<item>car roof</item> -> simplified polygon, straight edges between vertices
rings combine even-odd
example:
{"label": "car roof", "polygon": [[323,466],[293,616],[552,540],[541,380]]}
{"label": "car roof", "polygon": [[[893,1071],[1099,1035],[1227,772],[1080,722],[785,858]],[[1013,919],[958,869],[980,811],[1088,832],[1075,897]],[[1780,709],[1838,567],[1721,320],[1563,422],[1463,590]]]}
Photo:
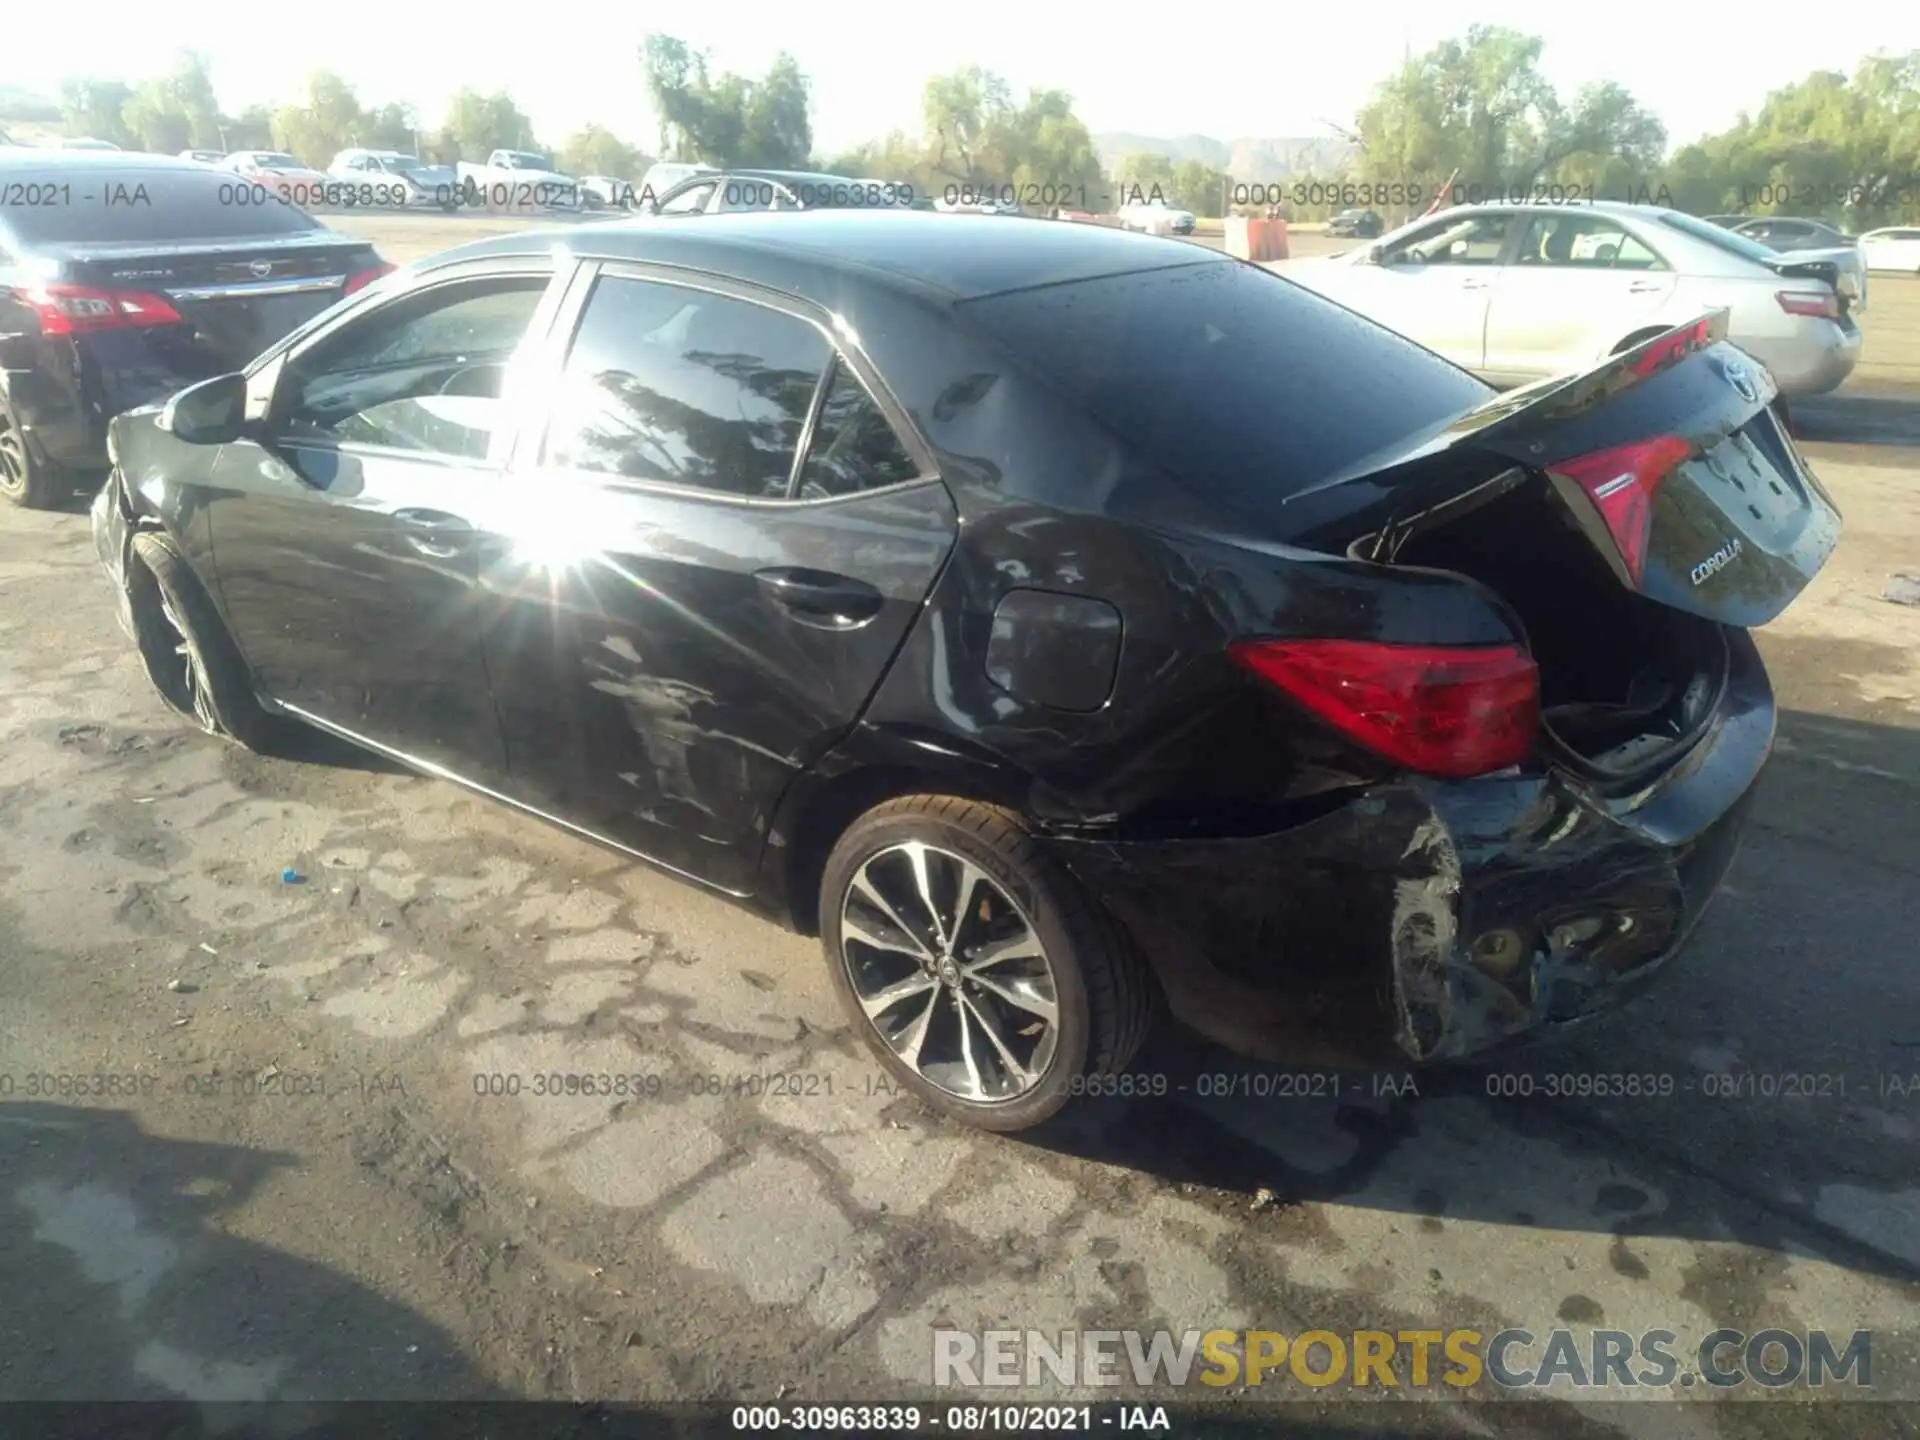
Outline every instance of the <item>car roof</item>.
{"label": "car roof", "polygon": [[197,162],[174,155],[164,155],[138,151],[75,149],[47,147],[19,147],[0,150],[0,168],[17,169],[46,169],[72,167],[92,167],[103,172],[152,171],[189,171],[196,174],[206,174],[206,167]]}
{"label": "car roof", "polygon": [[710,216],[691,221],[649,218],[534,230],[480,240],[433,256],[424,268],[437,268],[464,260],[567,250],[582,256],[676,266],[726,275],[799,294],[831,309],[848,278],[858,277],[871,286],[960,300],[1099,277],[1182,265],[1237,264],[1214,251],[1176,240],[1138,235],[1112,227],[1013,217],[987,228],[972,217],[903,209],[882,211],[826,209],[776,213],[752,211]]}

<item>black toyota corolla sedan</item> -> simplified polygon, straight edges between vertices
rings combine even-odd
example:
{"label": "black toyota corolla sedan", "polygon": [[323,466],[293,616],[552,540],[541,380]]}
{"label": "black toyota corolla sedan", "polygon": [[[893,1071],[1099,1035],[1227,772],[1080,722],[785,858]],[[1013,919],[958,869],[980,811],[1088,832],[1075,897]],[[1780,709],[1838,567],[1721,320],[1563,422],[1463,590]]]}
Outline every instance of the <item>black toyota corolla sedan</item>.
{"label": "black toyota corolla sedan", "polygon": [[171,156],[24,148],[0,150],[0,498],[31,508],[55,505],[106,471],[106,425],[113,415],[245,363],[274,341],[389,269],[367,243],[339,234],[242,176]]}
{"label": "black toyota corolla sedan", "polygon": [[129,630],[161,695],[205,729],[257,747],[301,721],[552,820],[818,936],[850,1019],[896,1079],[945,1112],[992,1130],[1028,1127],[1124,1067],[1161,1012],[1258,1057],[1354,1064],[1448,1061],[1593,1013],[1633,990],[1679,948],[1725,870],[1775,728],[1771,689],[1748,633],[1790,603],[1837,543],[1839,515],[1769,411],[1770,382],[1706,317],[1576,376],[1501,395],[1423,349],[1261,269],[1184,244],[1094,227],[847,212],[618,223],[486,240],[374,283],[251,363],[113,424],[114,474],[93,508],[97,540]]}

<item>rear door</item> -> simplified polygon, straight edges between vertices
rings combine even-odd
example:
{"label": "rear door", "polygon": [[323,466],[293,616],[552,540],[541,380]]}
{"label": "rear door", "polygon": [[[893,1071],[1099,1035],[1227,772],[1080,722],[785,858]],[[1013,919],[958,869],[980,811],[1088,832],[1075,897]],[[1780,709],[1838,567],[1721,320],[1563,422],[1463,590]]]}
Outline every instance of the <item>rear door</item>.
{"label": "rear door", "polygon": [[1329,295],[1465,368],[1479,372],[1485,360],[1485,333],[1489,307],[1514,218],[1510,212],[1473,210],[1443,216],[1373,252],[1376,262],[1344,266],[1337,286],[1328,286]]}
{"label": "rear door", "polygon": [[479,783],[501,784],[505,757],[480,643],[479,579],[484,557],[518,526],[504,475],[519,403],[515,360],[542,343],[555,306],[550,261],[521,259],[465,267],[352,315],[301,343],[257,378],[273,390],[265,437],[224,446],[215,463],[211,486],[216,574],[234,636],[264,693],[306,715]]}
{"label": "rear door", "polygon": [[858,717],[909,629],[952,544],[956,513],[927,453],[864,359],[830,339],[825,315],[762,291],[610,262],[588,281],[577,329],[556,378],[547,432],[524,443],[513,470],[531,520],[513,551],[497,557],[481,576],[489,608],[485,638],[517,798],[723,889],[750,886],[769,814],[791,778],[833,744]]}
{"label": "rear door", "polygon": [[1486,326],[1485,373],[1501,383],[1519,383],[1580,370],[1632,332],[1659,322],[1676,289],[1678,277],[1660,255],[1611,216],[1574,210],[1540,210],[1527,216],[1512,262],[1502,267],[1493,293]]}

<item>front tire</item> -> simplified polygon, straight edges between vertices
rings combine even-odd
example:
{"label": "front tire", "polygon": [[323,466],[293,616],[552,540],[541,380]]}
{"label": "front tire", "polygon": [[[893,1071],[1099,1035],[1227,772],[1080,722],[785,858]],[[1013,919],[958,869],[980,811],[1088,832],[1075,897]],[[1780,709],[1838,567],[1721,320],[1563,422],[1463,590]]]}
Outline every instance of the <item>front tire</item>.
{"label": "front tire", "polygon": [[822,874],[821,939],[835,988],[856,1029],[893,1078],[930,1107],[970,1125],[999,1133],[1028,1129],[1055,1115],[1094,1078],[1122,1073],[1145,1039],[1157,1009],[1157,994],[1149,970],[1114,920],[1044,851],[1009,811],[952,797],[919,794],[886,802],[857,819],[835,845]]}
{"label": "front tire", "polygon": [[15,505],[29,509],[53,509],[72,492],[71,481],[60,468],[36,457],[12,411],[4,401],[0,401],[0,497]]}
{"label": "front tire", "polygon": [[257,752],[271,753],[285,726],[256,700],[247,668],[215,607],[188,563],[168,539],[150,531],[132,536],[126,577],[136,636],[148,678],[164,702],[208,733]]}

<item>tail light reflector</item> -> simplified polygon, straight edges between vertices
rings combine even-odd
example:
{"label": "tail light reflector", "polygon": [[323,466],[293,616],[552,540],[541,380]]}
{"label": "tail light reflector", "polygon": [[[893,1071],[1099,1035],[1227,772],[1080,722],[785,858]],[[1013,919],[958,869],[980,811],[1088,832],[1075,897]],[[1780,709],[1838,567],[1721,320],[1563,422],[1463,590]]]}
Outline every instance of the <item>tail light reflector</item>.
{"label": "tail light reflector", "polygon": [[54,283],[14,291],[17,297],[38,315],[43,334],[50,337],[75,335],[100,331],[181,323],[182,317],[165,297],[145,292],[101,289],[70,284]]}
{"label": "tail light reflector", "polygon": [[1776,300],[1785,312],[1792,315],[1815,318],[1840,319],[1842,314],[1841,300],[1834,292],[1826,290],[1783,290],[1776,293]]}
{"label": "tail light reflector", "polygon": [[1416,772],[1454,779],[1493,772],[1520,762],[1531,750],[1538,729],[1539,685],[1537,665],[1519,646],[1461,647],[1417,646],[1341,640],[1262,640],[1235,643],[1228,652],[1235,662],[1281,690],[1350,739]]}
{"label": "tail light reflector", "polygon": [[343,296],[353,294],[386,275],[392,273],[396,267],[391,264],[382,262],[369,269],[356,273],[347,280],[343,289]]}
{"label": "tail light reflector", "polygon": [[1692,455],[1692,445],[1685,439],[1668,435],[1555,463],[1549,472],[1573,482],[1593,504],[1615,544],[1632,585],[1637,589],[1642,583],[1655,496],[1662,481]]}

